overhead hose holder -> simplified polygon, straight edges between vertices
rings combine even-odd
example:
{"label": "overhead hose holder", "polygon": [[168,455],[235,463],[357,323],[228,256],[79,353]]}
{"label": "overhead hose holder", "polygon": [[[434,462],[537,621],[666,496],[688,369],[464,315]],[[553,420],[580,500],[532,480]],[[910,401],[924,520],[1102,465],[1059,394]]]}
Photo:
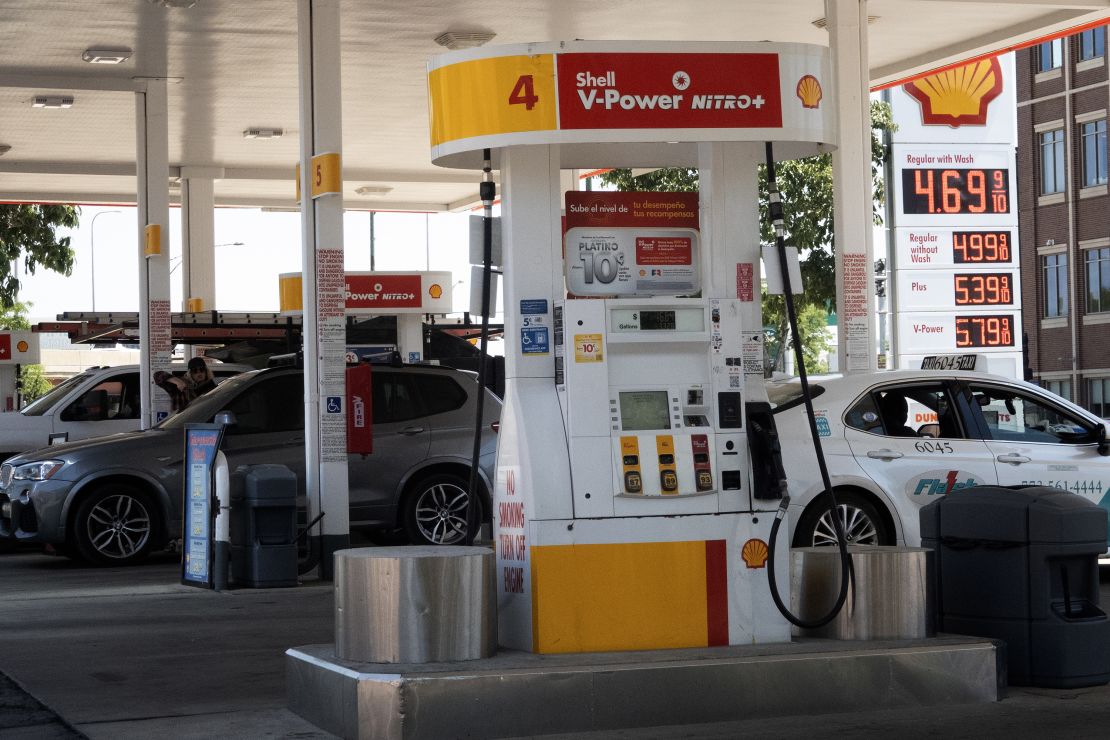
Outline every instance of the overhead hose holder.
{"label": "overhead hose holder", "polygon": [[816,629],[829,623],[839,614],[846,600],[852,576],[852,563],[840,514],[828,471],[817,427],[800,338],[785,248],[785,227],[781,197],[777,185],[772,142],[766,142],[766,164],[768,187],[769,219],[774,229],[778,258],[784,289],[784,300],[802,393],[823,487],[822,501],[826,501],[835,529],[841,564],[840,587],[836,601],[828,613],[817,619],[805,620],[793,614],[781,599],[776,580],[775,556],[778,534],[790,500],[788,495],[783,497],[777,510],[769,537],[768,579],[772,599],[782,615],[793,624],[804,629]]}

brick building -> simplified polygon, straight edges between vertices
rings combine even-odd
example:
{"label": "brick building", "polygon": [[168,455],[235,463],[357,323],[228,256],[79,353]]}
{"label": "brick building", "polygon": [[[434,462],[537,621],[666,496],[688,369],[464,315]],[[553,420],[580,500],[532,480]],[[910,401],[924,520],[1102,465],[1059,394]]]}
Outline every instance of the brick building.
{"label": "brick building", "polygon": [[1106,54],[1106,26],[1018,51],[1016,60],[1018,153],[1017,158],[1023,325],[1026,338],[1027,366],[1033,381],[1099,414],[1110,418],[1110,196],[1107,167],[1107,114],[1110,107],[1110,77]]}

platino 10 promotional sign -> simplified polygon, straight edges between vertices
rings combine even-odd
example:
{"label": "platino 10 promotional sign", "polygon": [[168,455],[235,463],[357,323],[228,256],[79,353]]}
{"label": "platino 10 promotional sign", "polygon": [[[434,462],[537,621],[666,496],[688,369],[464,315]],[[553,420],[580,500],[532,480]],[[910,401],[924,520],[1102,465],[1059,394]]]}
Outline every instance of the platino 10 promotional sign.
{"label": "platino 10 promotional sign", "polygon": [[1013,92],[1006,83],[1010,60],[987,59],[910,82],[891,92],[897,130],[894,136],[893,158],[894,236],[892,270],[896,335],[896,367],[919,367],[923,354],[990,352],[990,371],[1017,376],[1020,371],[1021,343],[1013,109]]}

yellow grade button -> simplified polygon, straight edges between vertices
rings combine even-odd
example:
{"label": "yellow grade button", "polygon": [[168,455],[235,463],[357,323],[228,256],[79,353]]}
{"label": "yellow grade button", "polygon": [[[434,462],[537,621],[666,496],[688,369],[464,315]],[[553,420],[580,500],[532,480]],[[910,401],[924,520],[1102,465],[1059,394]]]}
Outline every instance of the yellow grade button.
{"label": "yellow grade button", "polygon": [[461,62],[433,69],[428,73],[431,141],[433,147],[447,142],[481,136],[557,129],[557,107],[554,72],[554,54],[491,57]]}

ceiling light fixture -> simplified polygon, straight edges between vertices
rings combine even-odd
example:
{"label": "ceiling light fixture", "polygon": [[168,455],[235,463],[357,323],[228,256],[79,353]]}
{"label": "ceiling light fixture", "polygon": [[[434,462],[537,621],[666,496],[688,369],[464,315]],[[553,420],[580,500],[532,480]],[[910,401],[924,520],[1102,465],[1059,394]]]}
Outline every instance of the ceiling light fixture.
{"label": "ceiling light fixture", "polygon": [[385,195],[392,192],[393,188],[388,186],[374,186],[364,185],[355,189],[355,191],[358,195],[369,196],[376,196]]}
{"label": "ceiling light fixture", "polygon": [[148,0],[153,4],[168,8],[191,8],[195,6],[198,0]]}
{"label": "ceiling light fixture", "polygon": [[496,33],[477,31],[447,31],[435,37],[434,42],[451,50],[465,49],[483,46],[495,37]]}
{"label": "ceiling light fixture", "polygon": [[71,96],[54,96],[38,95],[33,98],[32,107],[39,108],[71,108],[75,99]]}
{"label": "ceiling light fixture", "polygon": [[91,48],[84,51],[82,55],[82,60],[88,63],[99,64],[119,64],[129,59],[132,55],[132,50],[124,47],[118,48]]}
{"label": "ceiling light fixture", "polygon": [[[827,17],[822,17],[812,21],[812,25],[820,29],[826,29],[827,25]],[[879,18],[879,16],[869,15],[868,18],[868,25],[874,24]]]}
{"label": "ceiling light fixture", "polygon": [[249,128],[243,131],[243,137],[247,139],[264,139],[281,138],[285,132],[280,128]]}

